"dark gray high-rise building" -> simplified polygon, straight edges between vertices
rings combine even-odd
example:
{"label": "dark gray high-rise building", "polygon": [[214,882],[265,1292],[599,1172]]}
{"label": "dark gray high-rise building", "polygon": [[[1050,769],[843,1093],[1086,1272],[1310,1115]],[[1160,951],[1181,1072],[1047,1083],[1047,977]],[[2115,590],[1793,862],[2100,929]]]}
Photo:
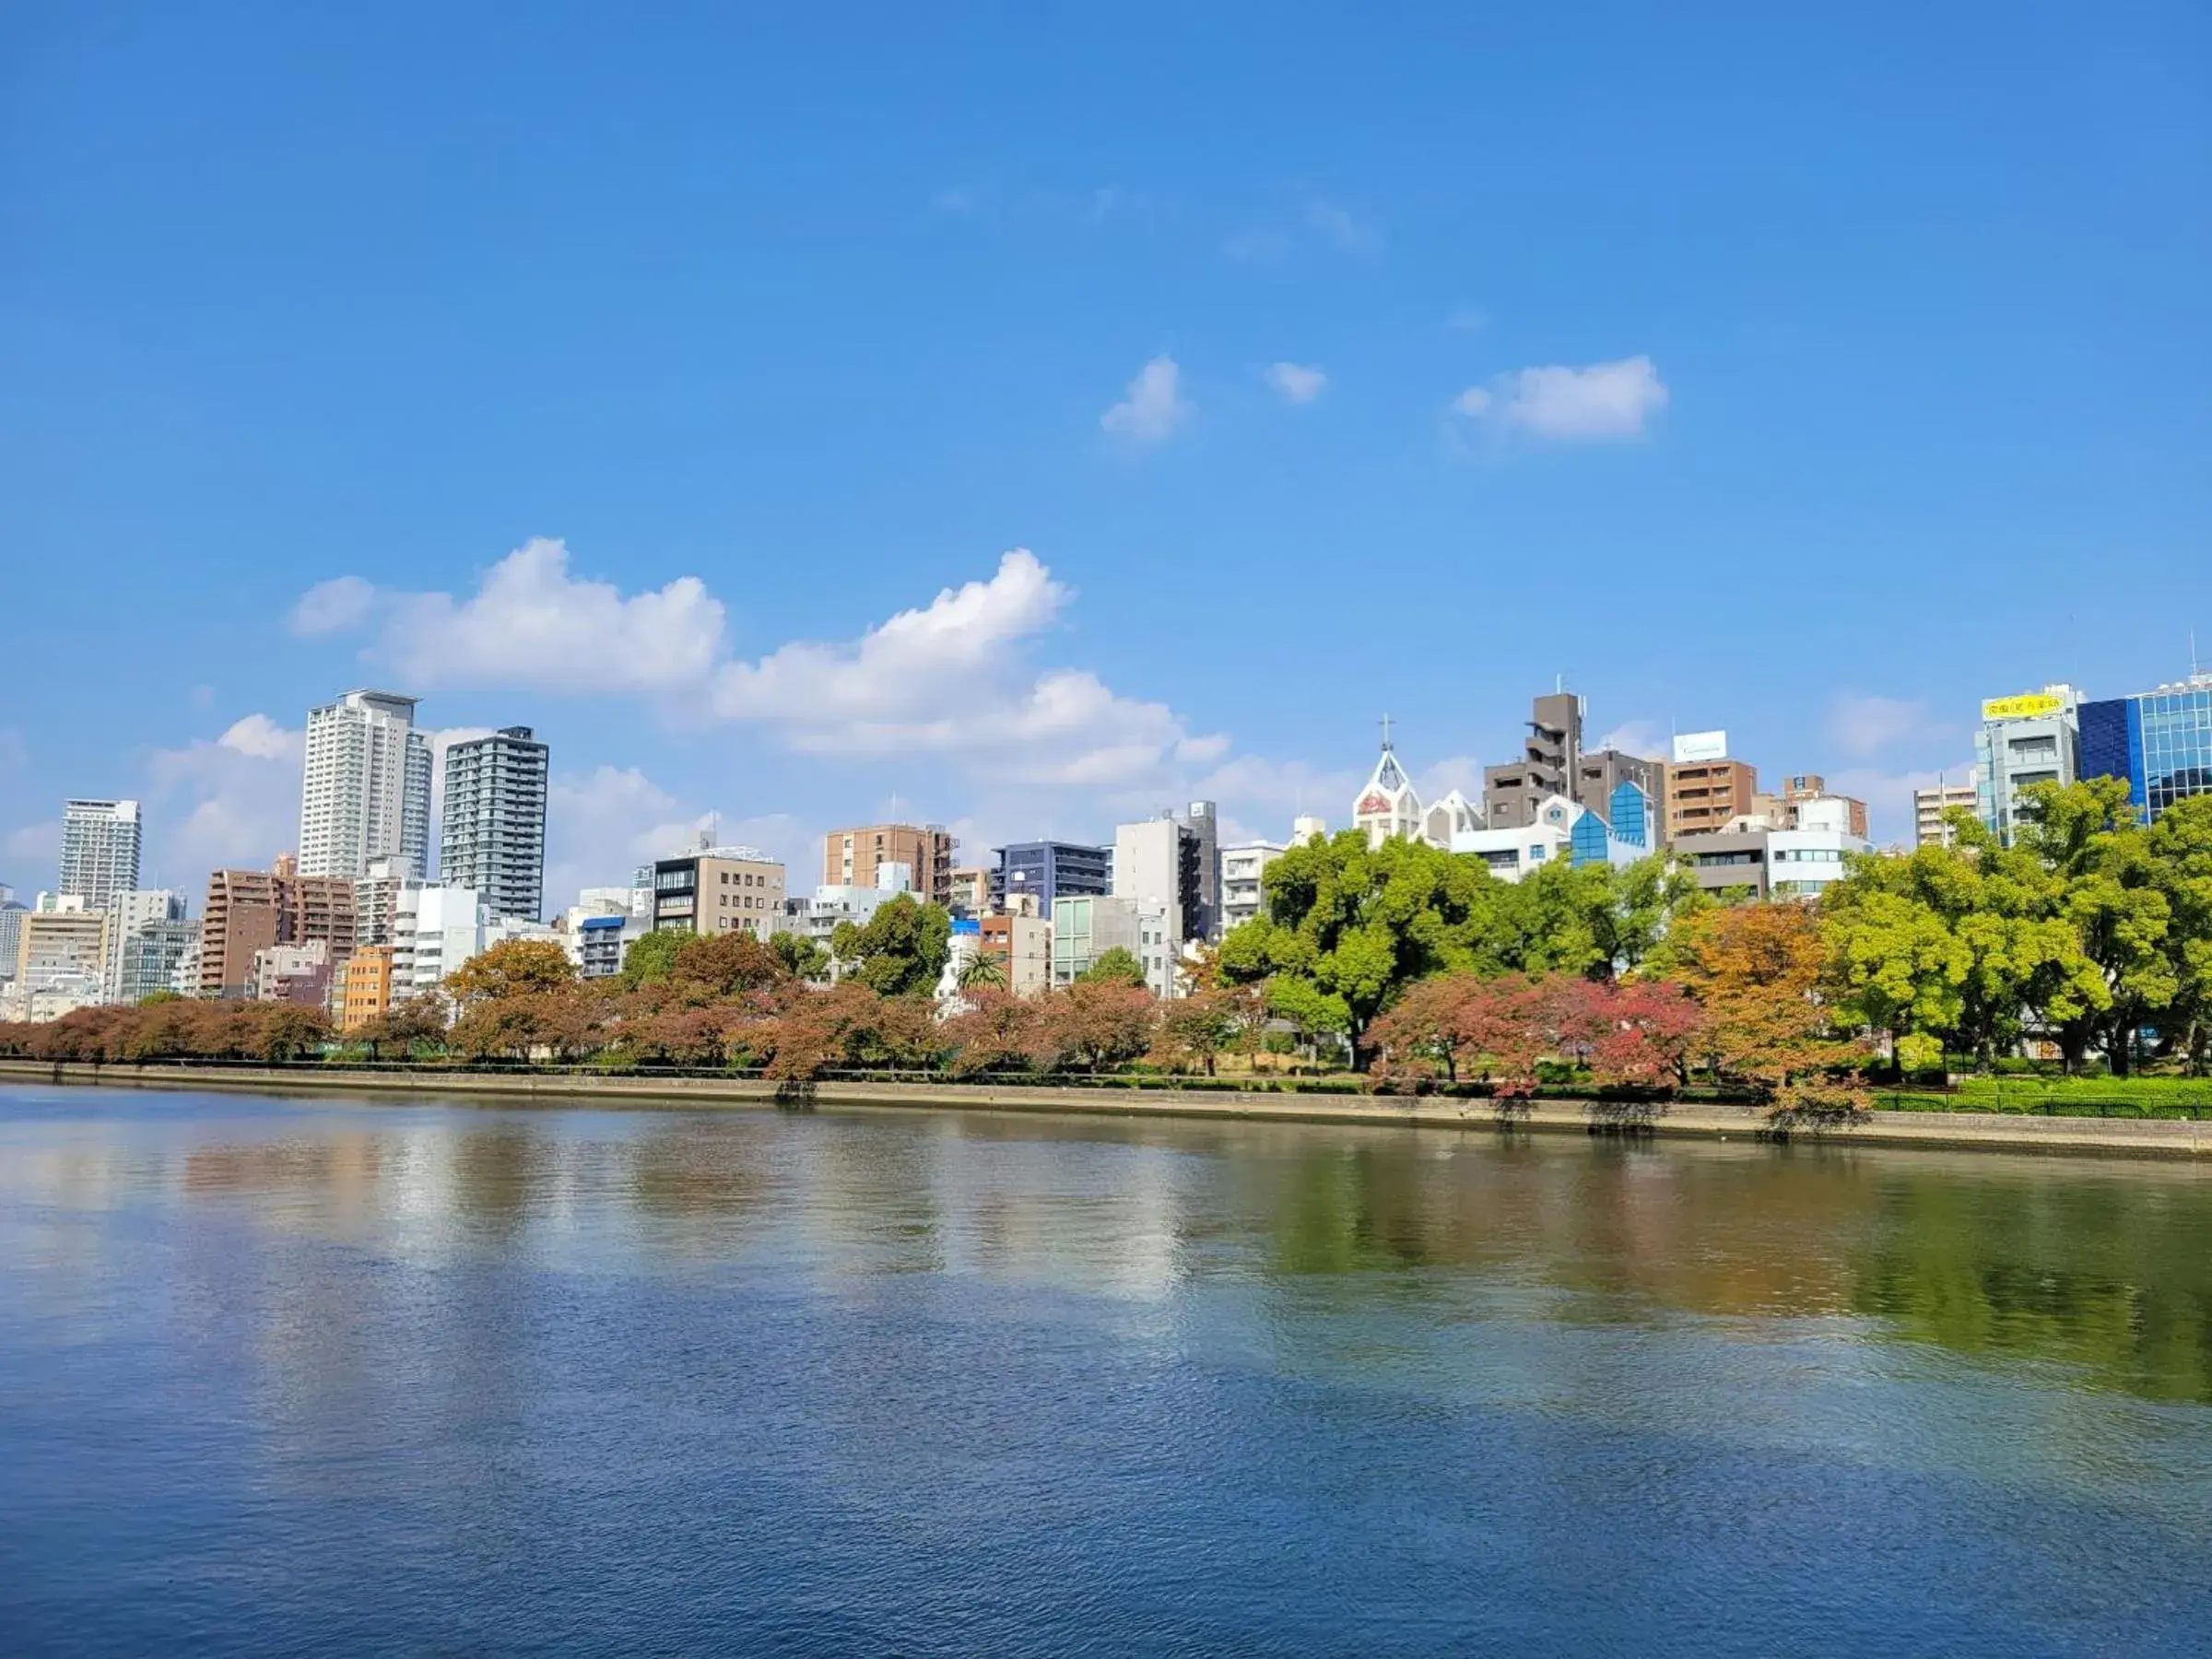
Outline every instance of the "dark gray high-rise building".
{"label": "dark gray high-rise building", "polygon": [[477,890],[491,916],[538,920],[541,914],[549,749],[525,726],[512,726],[481,738],[454,744],[447,750],[439,879],[442,886]]}
{"label": "dark gray high-rise building", "polygon": [[1219,939],[1222,930],[1220,894],[1221,868],[1216,806],[1214,801],[1191,801],[1183,821],[1196,841],[1195,912],[1186,924],[1193,938]]}
{"label": "dark gray high-rise building", "polygon": [[1551,794],[1559,794],[1607,819],[1614,793],[1621,782],[1636,782],[1652,803],[1664,800],[1665,764],[1609,748],[1586,752],[1583,749],[1583,709],[1580,697],[1562,691],[1535,698],[1521,761],[1485,768],[1485,820],[1488,829],[1516,829],[1535,825],[1542,802]]}

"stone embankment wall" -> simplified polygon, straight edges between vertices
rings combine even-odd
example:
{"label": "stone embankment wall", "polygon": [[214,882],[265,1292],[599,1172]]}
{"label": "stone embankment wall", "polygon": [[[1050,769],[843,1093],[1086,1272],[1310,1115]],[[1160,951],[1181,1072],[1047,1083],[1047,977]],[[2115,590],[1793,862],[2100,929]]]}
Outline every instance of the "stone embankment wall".
{"label": "stone embankment wall", "polygon": [[[1492,1101],[1448,1099],[946,1083],[900,1084],[842,1081],[814,1085],[810,1098],[816,1106],[1038,1112],[1130,1117],[1171,1117],[1738,1138],[1774,1135],[1764,1112],[1745,1107],[1688,1102],[1653,1110],[1610,1108],[1582,1100],[1536,1100],[1502,1112]],[[503,1103],[764,1108],[778,1102],[775,1084],[744,1078],[597,1077],[547,1073],[441,1073],[236,1066],[88,1065],[0,1059],[0,1082],[345,1094],[382,1098],[458,1096]],[[1845,1144],[1942,1147],[2186,1159],[2212,1153],[2212,1122],[1949,1112],[1876,1112],[1845,1127],[1794,1127],[1788,1138]]]}

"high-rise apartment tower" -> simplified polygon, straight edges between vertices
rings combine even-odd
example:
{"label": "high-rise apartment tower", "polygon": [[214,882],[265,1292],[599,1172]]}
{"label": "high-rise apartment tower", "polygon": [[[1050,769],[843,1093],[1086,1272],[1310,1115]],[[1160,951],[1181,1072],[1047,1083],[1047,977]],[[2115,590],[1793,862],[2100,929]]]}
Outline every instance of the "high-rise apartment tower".
{"label": "high-rise apartment tower", "polygon": [[105,911],[115,894],[138,888],[141,848],[140,806],[136,800],[71,799],[65,803],[62,849],[57,892],[83,899],[86,910]]}
{"label": "high-rise apartment tower", "polygon": [[374,857],[396,856],[407,861],[418,875],[426,872],[431,779],[431,753],[428,735],[412,727],[416,699],[381,691],[356,689],[308,715],[298,860],[301,876],[360,878]]}
{"label": "high-rise apartment tower", "polygon": [[446,752],[439,877],[443,885],[476,889],[493,918],[514,917],[535,921],[541,914],[548,761],[548,751],[527,726],[512,726],[480,738],[453,744]]}

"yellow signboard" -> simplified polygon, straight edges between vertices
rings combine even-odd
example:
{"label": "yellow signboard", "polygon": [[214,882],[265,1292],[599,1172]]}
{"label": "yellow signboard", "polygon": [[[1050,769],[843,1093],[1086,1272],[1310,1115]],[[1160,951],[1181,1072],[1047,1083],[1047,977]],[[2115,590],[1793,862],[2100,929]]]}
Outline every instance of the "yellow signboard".
{"label": "yellow signboard", "polygon": [[2065,706],[2063,698],[2048,693],[2034,693],[1983,700],[1982,705],[1983,718],[1987,721],[2031,718],[2060,713]]}

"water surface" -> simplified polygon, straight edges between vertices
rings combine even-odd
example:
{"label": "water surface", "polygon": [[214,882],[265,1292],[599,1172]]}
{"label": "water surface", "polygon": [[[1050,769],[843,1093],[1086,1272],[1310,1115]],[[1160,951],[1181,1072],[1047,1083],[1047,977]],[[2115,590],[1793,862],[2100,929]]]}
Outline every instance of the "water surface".
{"label": "water surface", "polygon": [[921,1113],[563,1110],[0,1088],[0,1652],[56,1653],[2201,1653],[2212,1611],[2212,1176],[2167,1165],[1915,1151],[1500,1139],[1488,1133]]}

